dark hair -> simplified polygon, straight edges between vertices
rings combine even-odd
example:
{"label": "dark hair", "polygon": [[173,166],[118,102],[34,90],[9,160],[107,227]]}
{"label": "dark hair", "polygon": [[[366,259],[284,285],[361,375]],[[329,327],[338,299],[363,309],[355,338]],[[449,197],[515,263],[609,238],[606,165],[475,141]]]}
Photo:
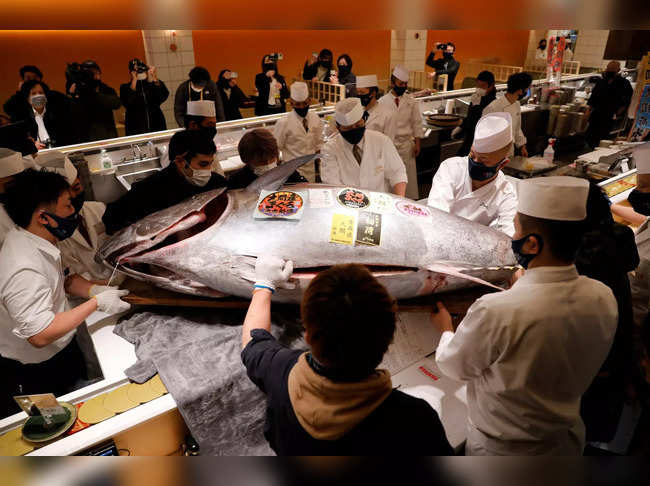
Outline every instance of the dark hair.
{"label": "dark hair", "polygon": [[304,327],[309,333],[311,351],[315,358],[325,366],[337,369],[343,369],[352,374],[362,374],[374,370],[380,363],[393,338],[395,327],[395,301],[365,266],[353,264],[335,266],[317,274],[306,290],[301,303],[301,315]]}
{"label": "dark hair", "polygon": [[542,40],[541,38],[539,42],[538,43],[538,49],[539,47],[540,49],[543,42],[545,46],[547,45],[547,41],[544,37]]}
{"label": "dark hair", "polygon": [[172,163],[177,156],[187,152],[185,157],[188,162],[198,154],[210,155],[216,153],[216,146],[212,138],[208,135],[199,130],[192,131],[184,130],[174,134],[170,140],[168,151],[169,159]]}
{"label": "dark hair", "polygon": [[337,66],[338,68],[338,63],[341,59],[345,59],[350,70],[352,69],[353,64],[352,60],[348,54],[341,54],[337,59]]}
{"label": "dark hair", "polygon": [[190,70],[189,75],[189,79],[195,84],[204,82],[206,83],[210,81],[210,75],[209,71],[205,68],[200,66],[196,66]]}
{"label": "dark hair", "polygon": [[515,73],[509,76],[507,82],[507,93],[513,93],[520,89],[525,90],[531,85],[532,81],[531,75],[525,72],[518,72],[520,73]]}
{"label": "dark hair", "polygon": [[26,101],[27,100],[33,87],[39,84],[43,89],[44,93],[47,95],[49,91],[49,88],[46,83],[36,80],[31,80],[23,83],[19,91]]}
{"label": "dark hair", "polygon": [[554,257],[564,262],[570,263],[574,261],[585,231],[585,221],[561,221],[538,218],[519,213],[519,220],[524,234],[539,233],[542,237],[545,245]]}
{"label": "dark hair", "polygon": [[231,70],[229,69],[224,69],[219,73],[218,80],[222,80],[225,73],[226,72],[231,72]]}
{"label": "dark hair", "polygon": [[57,173],[43,170],[39,171],[29,168],[14,176],[13,180],[7,184],[5,208],[14,223],[23,228],[27,228],[31,222],[34,212],[46,205],[56,204],[60,196],[71,187],[63,176]]}
{"label": "dark hair", "polygon": [[188,114],[184,115],[184,129],[188,129],[190,124],[193,120],[196,124],[200,126],[202,122],[206,117],[199,115],[186,115]]}
{"label": "dark hair", "polygon": [[319,56],[317,57],[321,58],[324,56],[328,56],[331,58],[333,58],[333,54],[331,50],[324,48],[326,49],[322,49],[319,53]]}
{"label": "dark hair", "polygon": [[490,86],[495,84],[495,79],[494,74],[490,71],[484,70],[479,73],[476,79],[485,82],[487,82]]}
{"label": "dark hair", "polygon": [[259,128],[247,132],[240,140],[238,147],[239,155],[242,161],[247,164],[254,163],[262,163],[267,161],[272,158],[279,156],[279,151],[276,139],[270,131],[266,129]]}
{"label": "dark hair", "polygon": [[587,202],[587,217],[585,221],[586,230],[591,231],[600,229],[610,227],[615,223],[611,211],[610,202],[604,191],[595,183],[590,181],[590,185]]}
{"label": "dark hair", "polygon": [[81,64],[81,68],[84,69],[95,69],[99,72],[101,73],[101,69],[97,62],[89,59],[90,60],[86,60],[82,63]]}
{"label": "dark hair", "polygon": [[278,68],[277,62],[276,62],[271,59],[270,58],[270,54],[267,54],[263,56],[261,63],[262,72],[265,72],[264,67],[265,63],[264,61],[268,56],[269,60],[269,64],[270,63],[274,65],[274,69],[278,75],[280,74]]}
{"label": "dark hair", "polygon": [[19,70],[20,77],[24,79],[25,73],[30,72],[36,74],[38,77],[42,79],[43,75],[39,68],[33,65],[23,65]]}
{"label": "dark hair", "polygon": [[454,51],[455,54],[456,47],[454,43],[452,42],[446,42],[447,46],[452,46]]}

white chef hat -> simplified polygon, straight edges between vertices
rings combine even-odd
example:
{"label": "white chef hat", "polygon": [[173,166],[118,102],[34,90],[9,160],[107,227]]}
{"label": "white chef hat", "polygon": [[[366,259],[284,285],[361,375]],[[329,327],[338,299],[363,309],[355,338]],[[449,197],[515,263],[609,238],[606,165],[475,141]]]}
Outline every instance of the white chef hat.
{"label": "white chef hat", "polygon": [[290,94],[291,99],[297,102],[302,102],[308,99],[309,95],[308,85],[304,82],[295,82],[291,85]]}
{"label": "white chef hat", "polygon": [[200,100],[196,101],[191,101],[187,102],[187,115],[195,116],[210,117],[216,117],[216,110],[214,101],[210,100]]}
{"label": "white chef hat", "polygon": [[633,156],[637,169],[637,174],[650,174],[650,141],[634,148],[632,151]]}
{"label": "white chef hat", "polygon": [[42,154],[38,156],[38,166],[49,172],[54,172],[59,174],[66,178],[67,181],[71,186],[77,178],[78,174],[77,170],[66,155],[59,151],[54,151],[46,154]]}
{"label": "white chef hat", "polygon": [[392,71],[392,75],[396,77],[398,79],[404,82],[408,82],[409,80],[409,70],[405,67],[401,65],[396,65]]}
{"label": "white chef hat", "polygon": [[373,74],[370,75],[357,76],[356,81],[356,88],[365,88],[378,87],[377,75]]}
{"label": "white chef hat", "polygon": [[353,97],[344,99],[336,103],[335,108],[335,120],[342,126],[349,126],[358,122],[363,116],[365,110],[361,104],[359,98]]}
{"label": "white chef hat", "polygon": [[527,179],[518,181],[517,187],[518,191],[518,206],[517,211],[522,214],[537,218],[561,221],[583,221],[586,217],[586,207],[589,190],[589,184],[587,180],[574,177],[560,176]]}
{"label": "white chef hat", "polygon": [[511,115],[506,112],[497,112],[483,116],[477,123],[474,136],[473,147],[478,153],[485,154],[494,152],[503,148],[513,141],[512,126],[512,122]]}
{"label": "white chef hat", "polygon": [[13,176],[23,171],[26,167],[21,153],[5,148],[0,148],[0,178],[4,178]]}

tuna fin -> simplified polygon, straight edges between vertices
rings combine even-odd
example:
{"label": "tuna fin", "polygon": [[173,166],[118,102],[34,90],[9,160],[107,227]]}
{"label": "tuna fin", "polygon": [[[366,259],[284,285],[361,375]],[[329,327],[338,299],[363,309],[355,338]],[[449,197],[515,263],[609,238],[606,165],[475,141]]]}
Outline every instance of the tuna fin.
{"label": "tuna fin", "polygon": [[296,158],[287,162],[283,163],[274,169],[259,177],[248,186],[246,188],[247,192],[258,194],[263,190],[276,190],[281,187],[292,174],[301,166],[319,157],[319,154],[311,154]]}
{"label": "tuna fin", "polygon": [[426,269],[430,271],[454,277],[460,278],[501,291],[505,290],[491,283],[477,277],[463,273],[462,273],[461,269],[442,263],[437,263],[426,266]]}

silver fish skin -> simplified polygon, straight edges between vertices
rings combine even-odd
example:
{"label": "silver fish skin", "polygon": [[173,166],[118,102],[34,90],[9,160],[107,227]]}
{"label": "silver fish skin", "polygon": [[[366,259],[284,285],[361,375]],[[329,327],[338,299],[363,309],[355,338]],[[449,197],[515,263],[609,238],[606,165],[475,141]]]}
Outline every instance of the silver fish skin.
{"label": "silver fish skin", "polygon": [[[387,194],[361,190],[370,200],[370,205],[360,210],[344,206],[337,197],[344,187],[315,184],[282,186],[279,190],[296,192],[302,196],[303,205],[299,219],[259,219],[257,211],[258,195],[245,190],[225,191],[221,189],[198,195],[175,206],[153,214],[118,233],[103,246],[98,255],[106,264],[140,280],[183,293],[216,297],[227,295],[250,297],[255,277],[254,269],[257,256],[271,254],[294,262],[293,289],[277,289],[272,299],[278,302],[299,303],[303,292],[317,271],[336,264],[355,263],[367,265],[395,298],[401,299],[477,285],[468,278],[474,277],[497,284],[507,281],[517,266],[511,247],[511,239],[501,232],[430,207],[420,205],[411,200]],[[381,214],[381,237],[379,245],[332,243],[330,239],[334,215],[357,217],[360,212]],[[330,190],[330,205],[321,208],[311,204],[321,190]]]}

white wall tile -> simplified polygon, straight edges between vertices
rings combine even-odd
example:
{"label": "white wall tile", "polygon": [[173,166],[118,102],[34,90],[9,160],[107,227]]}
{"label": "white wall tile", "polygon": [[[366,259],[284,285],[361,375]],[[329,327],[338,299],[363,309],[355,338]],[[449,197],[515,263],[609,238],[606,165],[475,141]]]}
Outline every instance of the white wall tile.
{"label": "white wall tile", "polygon": [[182,63],[183,65],[187,65],[194,64],[194,53],[195,52],[192,51],[188,52],[182,52],[181,55],[182,59]]}

